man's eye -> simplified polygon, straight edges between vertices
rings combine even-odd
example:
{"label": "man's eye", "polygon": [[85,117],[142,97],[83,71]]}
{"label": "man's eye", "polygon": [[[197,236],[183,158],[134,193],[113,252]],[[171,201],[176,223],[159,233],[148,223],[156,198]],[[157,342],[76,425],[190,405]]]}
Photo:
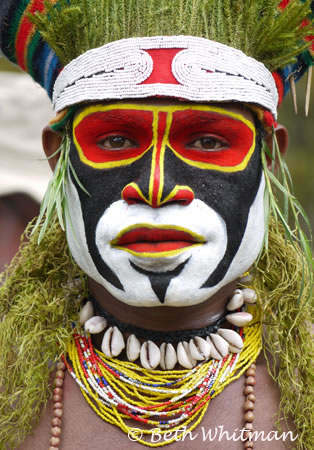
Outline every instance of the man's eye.
{"label": "man's eye", "polygon": [[228,145],[227,143],[215,137],[204,137],[197,139],[187,145],[187,148],[192,148],[200,150],[219,150],[224,149],[229,146]]}
{"label": "man's eye", "polygon": [[135,143],[132,141],[122,136],[114,135],[116,136],[110,136],[100,140],[97,142],[97,146],[103,149],[114,150],[118,149],[117,150],[137,147]]}

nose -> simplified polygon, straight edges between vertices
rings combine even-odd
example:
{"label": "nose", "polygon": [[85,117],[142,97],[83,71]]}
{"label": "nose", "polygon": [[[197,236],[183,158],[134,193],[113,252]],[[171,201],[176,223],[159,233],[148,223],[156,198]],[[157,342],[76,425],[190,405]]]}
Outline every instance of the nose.
{"label": "nose", "polygon": [[130,205],[140,203],[144,203],[154,208],[160,207],[170,203],[178,203],[183,206],[189,205],[194,199],[194,194],[191,188],[187,186],[180,186],[176,185],[170,193],[164,200],[159,200],[158,197],[154,197],[150,198],[145,196],[137,183],[130,183],[123,189],[122,194],[122,199]]}
{"label": "nose", "polygon": [[171,174],[171,167],[166,167],[165,154],[167,150],[168,138],[171,125],[171,117],[168,112],[163,111],[159,111],[154,114],[153,133],[153,138],[151,156],[147,162],[142,168],[142,172],[136,182],[132,182],[125,186],[122,192],[122,199],[130,205],[140,203],[144,203],[154,208],[160,207],[170,203],[178,203],[184,206],[189,205],[194,199],[194,194],[192,190],[189,186],[181,185],[176,185]]}

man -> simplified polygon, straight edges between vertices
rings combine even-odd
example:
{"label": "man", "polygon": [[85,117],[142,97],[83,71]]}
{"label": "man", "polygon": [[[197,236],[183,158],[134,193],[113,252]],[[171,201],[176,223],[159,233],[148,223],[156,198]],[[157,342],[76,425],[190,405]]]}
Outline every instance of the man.
{"label": "man", "polygon": [[[130,5],[126,8],[97,4],[94,9],[76,1],[42,5],[31,2],[18,11],[7,5],[4,22],[12,25],[2,33],[3,47],[7,49],[7,55],[32,72],[53,95],[57,116],[51,127],[43,130],[44,149],[54,172],[34,236],[12,268],[2,292],[4,315],[1,343],[6,344],[10,328],[12,345],[3,345],[4,400],[15,393],[10,412],[6,414],[4,443],[11,446],[25,437],[31,416],[40,416],[40,402],[46,399],[49,388],[49,366],[64,351],[63,361],[58,363],[52,399],[33,435],[21,444],[21,448],[43,448],[50,438],[51,448],[108,448],[113,445],[127,449],[140,443],[155,447],[169,443],[188,448],[208,446],[208,430],[228,431],[214,438],[214,447],[253,448],[248,430],[264,431],[268,443],[276,433],[273,415],[278,409],[278,386],[271,381],[263,356],[254,364],[261,348],[261,319],[269,325],[265,339],[274,357],[281,351],[280,370],[276,378],[282,390],[282,412],[294,415],[299,448],[308,446],[310,421],[300,416],[310,403],[307,384],[309,379],[308,356],[309,280],[308,267],[294,243],[287,243],[278,222],[272,219],[269,234],[264,229],[264,215],[268,216],[264,195],[266,183],[270,211],[282,220],[292,241],[293,237],[275,201],[270,180],[285,191],[293,212],[299,206],[290,194],[280,153],[285,151],[287,140],[284,128],[274,130],[278,99],[285,87],[279,72],[273,77],[263,64],[237,48],[255,49],[274,69],[290,61],[276,40],[273,47],[265,41],[280,28],[291,34],[291,48],[296,48],[298,74],[305,71],[304,55],[310,55],[299,39],[307,36],[308,30],[294,26],[309,14],[308,6],[295,1],[279,14],[276,4],[253,11],[243,2],[242,6],[177,2],[156,12],[152,5]],[[247,40],[253,29],[254,19],[274,26],[249,45]],[[258,306],[251,276],[245,275],[259,255],[263,242],[267,248],[254,270]],[[67,234],[67,244],[77,265],[70,259],[62,230],[56,222],[56,213]],[[271,448],[283,448],[286,438],[276,436]],[[270,170],[276,166],[283,177],[283,188]],[[21,428],[20,437],[9,436],[15,422]],[[238,25],[234,29],[230,14],[239,13]],[[297,382],[295,393],[288,384],[291,379]],[[54,50],[39,38],[39,30]],[[265,53],[257,50],[264,38]],[[75,26],[86,23],[83,34]],[[299,294],[303,307],[296,311]],[[232,31],[232,47],[226,36]],[[40,12],[31,20],[27,13]],[[246,35],[239,36],[244,22]],[[223,12],[223,22],[215,22]]]}

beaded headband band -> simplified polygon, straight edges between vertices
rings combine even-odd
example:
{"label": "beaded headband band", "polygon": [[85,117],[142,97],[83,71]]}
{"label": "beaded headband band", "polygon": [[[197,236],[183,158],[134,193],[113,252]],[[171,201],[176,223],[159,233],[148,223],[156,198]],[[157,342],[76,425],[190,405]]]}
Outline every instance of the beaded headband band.
{"label": "beaded headband band", "polygon": [[189,36],[158,36],[152,37],[122,39],[88,51],[66,65],[57,79],[54,87],[53,102],[57,112],[75,104],[88,101],[159,96],[173,97],[193,101],[219,102],[224,101],[254,102],[270,111],[276,117],[278,95],[273,76],[263,64],[246,55],[241,51],[219,43],[202,38]]}

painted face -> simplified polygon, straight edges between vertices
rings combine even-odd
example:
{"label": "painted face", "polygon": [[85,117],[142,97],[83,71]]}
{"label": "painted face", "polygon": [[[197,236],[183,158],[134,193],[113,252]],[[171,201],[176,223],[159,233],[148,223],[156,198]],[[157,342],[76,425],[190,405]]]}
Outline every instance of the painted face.
{"label": "painted face", "polygon": [[205,301],[224,285],[238,277],[254,262],[261,247],[264,232],[263,209],[264,182],[260,160],[260,139],[253,124],[241,113],[236,113],[228,108],[192,104],[159,106],[139,103],[117,104],[88,106],[78,113],[74,120],[70,159],[79,179],[90,195],[85,194],[73,176],[69,176],[67,191],[73,228],[68,224],[67,231],[71,252],[81,268],[122,302],[137,306],[187,306]]}

